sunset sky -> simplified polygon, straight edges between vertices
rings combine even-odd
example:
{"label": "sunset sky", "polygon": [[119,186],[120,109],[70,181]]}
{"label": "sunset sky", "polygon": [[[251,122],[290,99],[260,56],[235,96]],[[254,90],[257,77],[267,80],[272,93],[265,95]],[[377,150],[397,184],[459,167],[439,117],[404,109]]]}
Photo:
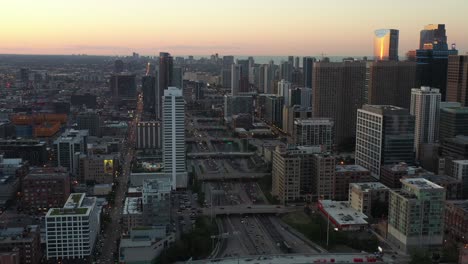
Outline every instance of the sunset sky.
{"label": "sunset sky", "polygon": [[17,0],[2,1],[0,17],[0,53],[31,54],[88,54],[121,55],[137,52],[143,55],[153,55],[163,50],[176,55],[208,55],[214,53],[240,55],[314,55],[324,53],[330,56],[349,55],[371,55],[373,50],[373,30],[381,28],[395,28],[400,30],[400,55],[418,47],[419,32],[426,24],[446,23],[448,43],[456,42],[461,55],[468,51],[468,39],[466,35],[468,23],[468,0],[390,0],[384,1],[374,0],[230,0]]}

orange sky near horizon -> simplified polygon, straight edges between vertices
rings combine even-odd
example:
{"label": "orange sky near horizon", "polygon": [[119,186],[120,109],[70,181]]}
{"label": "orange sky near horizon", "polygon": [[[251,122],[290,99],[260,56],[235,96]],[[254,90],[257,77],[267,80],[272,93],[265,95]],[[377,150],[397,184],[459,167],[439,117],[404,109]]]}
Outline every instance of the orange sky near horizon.
{"label": "orange sky near horizon", "polygon": [[165,50],[175,55],[208,55],[213,53],[239,55],[316,55],[324,53],[330,56],[349,55],[373,55],[373,30],[381,28],[395,28],[400,30],[400,55],[418,47],[420,30],[428,23],[445,23],[449,43],[456,42],[461,55],[468,50],[468,41],[464,34],[468,20],[468,1],[462,0],[431,1],[418,0],[406,1],[400,0],[388,1],[362,0],[358,1],[340,0],[319,1],[315,0],[238,0],[234,1],[218,0],[175,0],[171,1],[137,0],[128,1],[120,0],[69,0],[65,1],[53,0],[25,0],[3,2],[0,18],[0,53],[29,54],[78,54],[101,55],[123,55],[137,52],[143,55],[153,55]]}

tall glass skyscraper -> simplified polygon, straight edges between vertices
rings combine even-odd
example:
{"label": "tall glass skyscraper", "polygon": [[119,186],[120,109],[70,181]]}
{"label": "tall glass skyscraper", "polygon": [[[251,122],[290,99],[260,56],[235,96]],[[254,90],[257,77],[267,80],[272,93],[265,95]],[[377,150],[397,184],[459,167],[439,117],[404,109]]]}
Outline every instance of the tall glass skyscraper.
{"label": "tall glass skyscraper", "polygon": [[375,31],[374,44],[374,59],[381,61],[383,60],[398,61],[398,52],[399,34],[399,30],[393,29],[380,29]]}

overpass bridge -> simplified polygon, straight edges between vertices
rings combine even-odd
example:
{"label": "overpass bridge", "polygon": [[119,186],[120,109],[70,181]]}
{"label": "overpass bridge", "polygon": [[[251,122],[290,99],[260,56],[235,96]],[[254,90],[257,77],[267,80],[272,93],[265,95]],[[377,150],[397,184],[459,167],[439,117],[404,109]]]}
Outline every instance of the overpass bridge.
{"label": "overpass bridge", "polygon": [[198,175],[198,180],[206,181],[225,180],[249,179],[257,179],[265,177],[270,175],[270,173],[240,173],[237,172],[233,173],[203,173]]}
{"label": "overpass bridge", "polygon": [[269,255],[260,255],[240,257],[235,257],[216,259],[194,260],[196,261],[190,260],[186,262],[177,262],[179,263],[208,264],[210,263],[223,264],[292,264],[321,263],[333,263],[337,264],[352,263],[390,263],[377,258],[375,255],[367,253],[320,253],[318,254],[303,254]]}
{"label": "overpass bridge", "polygon": [[208,208],[203,208],[203,214],[210,216],[226,215],[247,214],[283,214],[298,210],[296,207],[287,207],[280,205],[233,205],[231,206],[216,206]]}
{"label": "overpass bridge", "polygon": [[197,152],[195,153],[187,153],[187,158],[192,159],[207,158],[222,159],[229,158],[250,157],[256,154],[254,153],[256,152]]}

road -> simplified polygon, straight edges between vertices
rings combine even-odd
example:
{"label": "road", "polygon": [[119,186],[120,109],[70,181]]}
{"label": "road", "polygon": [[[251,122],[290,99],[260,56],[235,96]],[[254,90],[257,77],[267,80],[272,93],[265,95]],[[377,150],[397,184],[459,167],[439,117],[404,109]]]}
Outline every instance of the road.
{"label": "road", "polygon": [[122,170],[120,175],[117,179],[117,185],[115,193],[115,204],[110,209],[111,222],[106,227],[101,238],[100,236],[98,243],[102,246],[101,254],[96,261],[98,263],[112,263],[114,259],[117,259],[116,252],[118,255],[118,244],[120,240],[122,229],[120,223],[122,216],[123,204],[122,202],[125,198],[125,194],[127,190],[127,184],[131,168],[131,163],[134,154],[136,125],[140,120],[143,107],[142,97],[139,95],[136,113],[133,119],[129,123],[126,143],[121,154],[123,159]]}

